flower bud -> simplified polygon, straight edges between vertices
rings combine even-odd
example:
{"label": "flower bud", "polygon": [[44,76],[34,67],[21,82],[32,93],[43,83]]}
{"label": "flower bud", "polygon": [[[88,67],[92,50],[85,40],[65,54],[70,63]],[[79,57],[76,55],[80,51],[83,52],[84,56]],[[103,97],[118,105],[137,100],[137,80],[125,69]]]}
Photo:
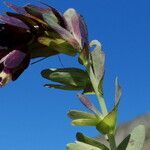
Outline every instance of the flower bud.
{"label": "flower bud", "polygon": [[14,50],[10,51],[4,50],[0,50],[0,72],[1,70],[0,75],[0,85],[1,87],[4,86],[12,80],[13,80],[13,81],[17,79],[23,71],[27,68],[29,64],[30,58],[29,54],[23,52],[19,50]]}

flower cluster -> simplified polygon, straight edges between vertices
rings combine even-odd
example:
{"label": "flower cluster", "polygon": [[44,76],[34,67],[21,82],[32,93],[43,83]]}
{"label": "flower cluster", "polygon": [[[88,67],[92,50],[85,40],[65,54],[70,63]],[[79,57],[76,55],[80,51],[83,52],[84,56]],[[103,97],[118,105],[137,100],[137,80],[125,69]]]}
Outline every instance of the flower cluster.
{"label": "flower cluster", "polygon": [[31,5],[27,5],[23,7],[19,7],[10,3],[6,2],[5,4],[16,12],[8,12],[4,15],[0,15],[0,75],[0,85],[3,86],[7,84],[11,80],[16,80],[20,75],[29,65],[30,59],[40,57],[46,57],[62,53],[69,55],[74,55],[78,52],[81,52],[81,50],[88,46],[88,36],[87,29],[82,16],[77,13],[74,9],[69,9],[63,14],[62,14],[52,7],[47,5],[43,3],[46,7],[42,7]]}

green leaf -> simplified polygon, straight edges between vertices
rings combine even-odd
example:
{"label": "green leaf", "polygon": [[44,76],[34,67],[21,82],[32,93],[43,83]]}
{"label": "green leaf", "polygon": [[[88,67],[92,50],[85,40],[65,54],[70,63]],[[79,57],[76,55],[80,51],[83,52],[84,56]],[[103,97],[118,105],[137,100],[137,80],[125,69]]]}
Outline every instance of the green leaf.
{"label": "green leaf", "polygon": [[145,129],[143,125],[138,125],[138,126],[134,128],[134,129],[131,133],[131,135],[128,146],[127,146],[126,150],[142,150],[145,138]]}
{"label": "green leaf", "polygon": [[105,145],[94,139],[84,135],[81,133],[77,133],[76,136],[77,140],[84,143],[94,146],[101,149],[102,150],[109,150]]}
{"label": "green leaf", "polygon": [[76,110],[72,110],[68,112],[68,116],[72,119],[97,119],[97,116],[96,118],[95,114],[85,112]]}
{"label": "green leaf", "polygon": [[92,46],[96,46],[95,48],[91,53],[91,60],[93,72],[98,82],[100,82],[103,77],[104,71],[105,56],[102,50],[101,49],[101,45],[99,41],[95,40],[93,40],[90,44],[91,48]]}
{"label": "green leaf", "polygon": [[115,107],[107,116],[105,116],[103,120],[97,124],[96,129],[102,133],[103,134],[114,134],[116,129],[116,125],[117,115],[117,108],[119,107]]}
{"label": "green leaf", "polygon": [[67,150],[103,150],[101,149],[91,145],[80,142],[75,142],[77,143],[73,143],[67,144]]}
{"label": "green leaf", "polygon": [[117,148],[117,150],[126,150],[127,147],[129,142],[130,138],[131,135],[128,135],[119,145]]}
{"label": "green leaf", "polygon": [[75,56],[77,52],[77,50],[72,47],[72,46],[62,39],[54,38],[53,39],[48,37],[39,37],[38,39],[39,43],[40,43],[48,47],[50,47],[56,51],[60,52],[58,53],[63,53],[71,56]]}
{"label": "green leaf", "polygon": [[74,110],[68,112],[68,115],[72,120],[73,118],[72,125],[79,126],[96,126],[97,123],[101,121],[101,119],[95,115],[90,113],[80,111]]}
{"label": "green leaf", "polygon": [[80,69],[76,68],[61,68],[57,69],[46,69],[41,72],[41,75],[45,78],[52,81],[57,82],[63,85],[50,84],[46,84],[46,87],[53,88],[55,88],[65,90],[84,90],[83,94],[84,93],[93,93],[93,88],[92,86],[88,75],[87,72],[84,71]]}
{"label": "green leaf", "polygon": [[43,77],[49,80],[60,83],[66,85],[78,87],[82,87],[84,88],[89,80],[88,76],[86,72],[80,69],[74,68],[62,68],[58,69],[47,69],[42,71],[41,73]]}
{"label": "green leaf", "polygon": [[99,119],[97,118],[93,119],[95,118],[91,119],[76,119],[72,121],[72,125],[79,126],[95,126],[99,123]]}

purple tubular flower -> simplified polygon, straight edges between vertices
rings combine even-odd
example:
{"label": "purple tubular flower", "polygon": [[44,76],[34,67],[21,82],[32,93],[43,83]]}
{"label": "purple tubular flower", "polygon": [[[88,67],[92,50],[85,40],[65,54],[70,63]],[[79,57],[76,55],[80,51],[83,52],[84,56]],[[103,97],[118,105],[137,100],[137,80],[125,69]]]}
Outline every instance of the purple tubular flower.
{"label": "purple tubular flower", "polygon": [[27,25],[20,20],[16,18],[5,15],[0,15],[0,20],[2,23],[11,25],[17,27],[22,28],[28,30],[29,28]]}
{"label": "purple tubular flower", "polygon": [[[33,13],[33,15],[31,15],[25,8],[29,5],[22,7],[18,6],[8,2],[5,2],[6,6],[10,8],[16,12],[17,13],[7,12],[6,13],[8,17],[14,18],[14,20],[17,19],[21,22],[22,22],[28,27],[28,31],[29,29],[30,31],[36,28],[36,29],[40,27],[39,26],[41,22],[43,23],[39,15],[38,16],[38,12]],[[7,21],[7,24],[14,25],[10,20],[8,23]],[[5,20],[5,17],[4,18]]]}
{"label": "purple tubular flower", "polygon": [[69,30],[73,35],[74,37],[78,42],[82,50],[87,44],[88,46],[88,34],[87,27],[82,16],[75,11],[77,10],[75,10],[71,8],[72,9],[68,9],[64,14],[64,16],[67,22],[69,29]]}
{"label": "purple tubular flower", "polygon": [[[84,21],[82,16],[79,14],[73,9],[69,9],[63,14],[65,15],[62,14],[54,8],[42,2],[41,3],[46,6],[46,8],[32,5],[27,5],[23,7],[19,7],[10,3],[7,2],[6,5],[14,10],[17,14],[9,13],[8,11],[7,15],[21,20],[23,22],[30,28],[33,26],[36,27],[38,26],[38,30],[41,32],[43,28],[47,30],[50,30],[50,32],[55,32],[57,36],[59,36],[67,42],[73,47],[78,50],[84,49],[88,44],[88,35],[86,25]],[[10,21],[6,23],[9,23],[10,25],[14,25],[13,21]],[[3,19],[4,21],[2,22],[6,22],[7,20],[8,19]],[[39,27],[41,27],[41,31],[40,29]]]}
{"label": "purple tubular flower", "polygon": [[[88,47],[88,34],[87,27],[82,16],[79,14],[73,9],[69,9],[65,12],[63,16],[62,15],[58,16],[59,15],[55,13],[58,11],[52,9],[52,13],[44,13],[43,16],[44,19],[53,30],[58,33],[61,37],[75,48],[75,49],[80,50]],[[61,23],[57,21],[60,20],[61,20],[62,23],[63,21],[66,25],[65,27],[60,24]]]}
{"label": "purple tubular flower", "polygon": [[30,60],[30,55],[28,53],[22,52],[25,50],[21,49],[18,49],[10,51],[2,49],[0,51],[0,86],[2,87],[6,85],[6,84],[12,80],[13,80],[13,81],[17,79],[24,70],[28,67]]}

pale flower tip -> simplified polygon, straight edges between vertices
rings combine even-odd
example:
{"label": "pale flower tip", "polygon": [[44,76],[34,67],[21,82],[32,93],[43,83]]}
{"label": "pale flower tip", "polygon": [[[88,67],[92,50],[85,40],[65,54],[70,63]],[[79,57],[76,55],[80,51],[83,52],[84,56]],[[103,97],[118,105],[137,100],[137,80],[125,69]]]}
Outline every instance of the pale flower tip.
{"label": "pale flower tip", "polygon": [[0,87],[4,87],[6,85],[11,81],[12,81],[12,75],[4,72],[3,70],[0,74]]}

